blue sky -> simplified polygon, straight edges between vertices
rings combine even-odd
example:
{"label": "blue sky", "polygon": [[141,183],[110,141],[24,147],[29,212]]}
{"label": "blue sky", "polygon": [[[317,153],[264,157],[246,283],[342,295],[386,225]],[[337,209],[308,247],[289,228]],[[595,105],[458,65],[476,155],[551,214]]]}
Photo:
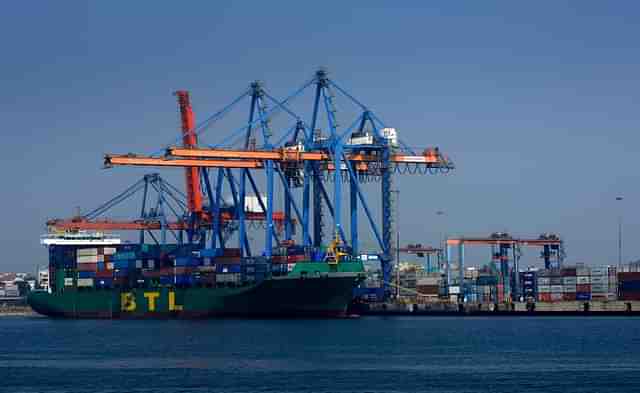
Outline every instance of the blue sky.
{"label": "blue sky", "polygon": [[[640,222],[632,209],[640,198],[637,169],[640,94],[638,37],[640,8],[632,2],[417,2],[400,6],[391,2],[192,2],[43,2],[37,4],[13,2],[4,8],[0,19],[3,53],[0,69],[4,151],[0,173],[3,183],[0,210],[5,223],[0,230],[0,270],[31,270],[36,263],[46,263],[46,251],[37,243],[47,218],[69,216],[77,206],[87,210],[110,198],[147,171],[133,168],[101,170],[102,155],[107,152],[152,152],[174,138],[179,127],[172,91],[181,88],[190,89],[199,119],[214,112],[237,96],[252,80],[261,79],[275,96],[286,96],[322,66],[328,67],[332,77],[372,108],[412,146],[439,145],[455,162],[458,170],[445,177],[404,177],[396,179],[402,191],[400,210],[403,242],[436,243],[442,234],[481,235],[500,230],[523,236],[536,236],[541,232],[557,232],[566,240],[568,261],[602,264],[617,261],[616,216],[623,213],[626,258],[640,257]],[[480,264],[488,259],[488,250],[477,250],[469,257]],[[178,171],[169,171],[166,177],[180,186],[182,179]],[[616,195],[626,198],[616,207]],[[535,251],[527,252],[533,263]]]}

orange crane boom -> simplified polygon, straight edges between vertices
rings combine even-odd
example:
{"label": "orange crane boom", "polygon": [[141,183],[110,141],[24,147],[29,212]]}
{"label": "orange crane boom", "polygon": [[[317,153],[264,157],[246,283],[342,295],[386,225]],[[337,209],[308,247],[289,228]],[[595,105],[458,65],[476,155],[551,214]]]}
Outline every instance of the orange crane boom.
{"label": "orange crane boom", "polygon": [[126,155],[105,155],[104,163],[105,167],[120,166],[141,166],[164,167],[211,167],[234,168],[243,168],[256,169],[263,168],[263,163],[254,160],[238,161],[212,160],[180,159],[172,159],[137,156],[133,154]]}
{"label": "orange crane boom", "polygon": [[[333,161],[327,152],[306,152],[289,149],[281,149],[270,151],[252,151],[171,147],[167,150],[168,155],[164,158],[158,158],[132,155],[105,155],[105,167],[120,166],[196,167],[240,168],[259,169],[264,167],[263,161],[268,160],[284,163],[306,161],[319,161],[327,164],[328,169],[333,170],[334,166]],[[426,149],[422,155],[413,155],[395,154],[391,156],[391,162],[396,163],[419,164],[430,166],[447,166],[450,162],[435,149]],[[359,163],[357,170],[366,170],[368,167],[367,163],[380,161],[379,157],[372,154],[348,154],[346,160]]]}
{"label": "orange crane boom", "polygon": [[[61,230],[69,230],[73,231],[84,230],[101,230],[105,231],[122,230],[161,230],[161,225],[160,221],[154,220],[144,220],[122,221],[105,219],[93,220],[88,220],[80,218],[73,218],[71,219],[54,219],[47,221],[47,226]],[[251,221],[265,221],[265,213],[249,212],[245,212],[245,219]],[[168,229],[177,230],[184,230],[188,229],[188,222],[171,222],[166,224]],[[275,212],[272,219],[279,225],[283,225],[285,217],[283,212]],[[231,221],[235,219],[232,213],[223,211],[220,215],[220,221]],[[211,217],[209,213],[203,212],[203,219],[199,224],[203,226],[209,226],[211,222]]]}

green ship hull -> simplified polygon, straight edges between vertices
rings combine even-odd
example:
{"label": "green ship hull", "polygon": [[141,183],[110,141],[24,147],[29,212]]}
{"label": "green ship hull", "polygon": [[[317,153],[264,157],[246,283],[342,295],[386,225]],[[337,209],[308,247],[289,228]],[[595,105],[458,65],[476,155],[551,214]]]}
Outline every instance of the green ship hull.
{"label": "green ship hull", "polygon": [[363,280],[362,265],[358,263],[342,263],[337,266],[329,266],[323,263],[303,263],[297,265],[294,271],[285,276],[271,277],[257,283],[234,286],[208,287],[185,287],[163,286],[130,289],[120,288],[99,289],[95,288],[71,288],[56,292],[35,291],[29,294],[28,302],[35,311],[46,316],[65,318],[204,318],[227,317],[336,317],[345,316],[353,295],[353,289]]}

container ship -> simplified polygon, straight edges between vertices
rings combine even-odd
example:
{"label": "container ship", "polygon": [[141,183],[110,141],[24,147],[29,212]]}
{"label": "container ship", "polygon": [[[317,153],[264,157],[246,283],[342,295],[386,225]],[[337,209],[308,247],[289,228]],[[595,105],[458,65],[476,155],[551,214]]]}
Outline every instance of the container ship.
{"label": "container ship", "polygon": [[215,256],[207,250],[185,245],[122,244],[120,237],[98,233],[79,232],[44,235],[40,242],[48,247],[50,262],[50,288],[46,291],[32,291],[27,300],[35,312],[52,317],[77,318],[196,318],[223,317],[345,317],[354,289],[364,277],[362,263],[330,250],[324,260],[314,262],[305,258],[304,253],[288,255],[286,259],[239,258],[239,250],[225,249],[226,255]]}
{"label": "container ship", "polygon": [[[396,129],[386,125],[367,107],[335,83],[322,68],[304,86],[282,102],[269,95],[260,81],[254,81],[238,98],[197,125],[188,91],[176,91],[182,131],[175,144],[162,146],[160,154],[105,154],[104,167],[147,167],[183,170],[185,183],[184,193],[153,172],[98,208],[73,218],[48,220],[49,233],[41,241],[48,247],[50,266],[50,290],[31,293],[28,300],[34,310],[47,316],[81,318],[211,317],[224,316],[342,316],[365,278],[359,233],[366,226],[376,247],[368,252],[377,256],[383,272],[383,286],[374,291],[389,298],[392,242],[392,177],[394,173],[417,175],[446,174],[455,166],[436,146],[415,151],[402,142]],[[249,121],[213,145],[199,140],[207,129],[244,102],[249,104]],[[351,127],[339,130],[333,98],[336,93],[362,110]],[[142,193],[142,205],[131,220],[115,221],[104,215],[108,210]],[[314,89],[310,122],[292,111],[288,103],[307,89]],[[119,231],[138,231],[141,240],[128,245],[116,237],[104,234]],[[273,122],[279,111],[292,116]],[[381,206],[377,215],[371,207]]]}

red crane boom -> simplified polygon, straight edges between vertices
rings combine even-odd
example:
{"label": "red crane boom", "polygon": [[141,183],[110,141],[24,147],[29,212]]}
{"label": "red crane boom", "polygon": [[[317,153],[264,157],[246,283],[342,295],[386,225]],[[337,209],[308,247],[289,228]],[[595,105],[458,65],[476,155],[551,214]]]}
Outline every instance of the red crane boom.
{"label": "red crane boom", "polygon": [[[174,93],[178,98],[178,103],[181,115],[182,130],[183,136],[183,146],[188,149],[197,147],[197,137],[195,133],[195,123],[194,116],[189,97],[188,91],[181,90]],[[185,174],[187,197],[187,206],[190,213],[202,214],[202,193],[200,183],[200,169],[197,167],[185,167]]]}

